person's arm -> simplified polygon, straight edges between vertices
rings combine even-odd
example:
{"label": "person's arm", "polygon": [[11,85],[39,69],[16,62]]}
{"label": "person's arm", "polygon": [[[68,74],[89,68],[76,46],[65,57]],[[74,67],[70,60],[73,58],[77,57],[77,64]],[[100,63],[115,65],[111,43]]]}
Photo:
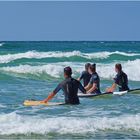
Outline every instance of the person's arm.
{"label": "person's arm", "polygon": [[83,73],[84,75],[83,71],[79,78],[76,79],[79,81],[81,81],[83,78]]}
{"label": "person's arm", "polygon": [[88,91],[92,86],[93,85],[89,83],[85,88],[86,91]]}
{"label": "person's arm", "polygon": [[117,86],[116,82],[115,84],[114,82],[113,85],[109,88],[106,89],[106,92],[114,92]]}
{"label": "person's arm", "polygon": [[46,103],[50,100],[59,92],[61,88],[61,84],[59,84],[55,89],[54,91],[49,94],[47,98],[40,102]]}
{"label": "person's arm", "polygon": [[40,102],[46,103],[53,98],[53,97],[57,94],[53,92],[49,94],[47,98]]}
{"label": "person's arm", "polygon": [[92,87],[86,92],[89,93],[90,93],[97,89],[97,84],[95,83],[93,83]]}
{"label": "person's arm", "polygon": [[77,77],[77,81],[80,81],[82,79],[78,78]]}
{"label": "person's arm", "polygon": [[107,92],[114,92],[116,88],[119,83],[120,76],[117,74],[114,79],[114,82],[111,87],[107,88],[106,91]]}
{"label": "person's arm", "polygon": [[82,85],[83,84],[79,83],[79,88],[82,93],[86,94],[86,90],[85,89]]}
{"label": "person's arm", "polygon": [[87,86],[85,87],[86,91],[89,91],[92,87],[94,78],[93,80],[93,77],[91,77],[89,82]]}

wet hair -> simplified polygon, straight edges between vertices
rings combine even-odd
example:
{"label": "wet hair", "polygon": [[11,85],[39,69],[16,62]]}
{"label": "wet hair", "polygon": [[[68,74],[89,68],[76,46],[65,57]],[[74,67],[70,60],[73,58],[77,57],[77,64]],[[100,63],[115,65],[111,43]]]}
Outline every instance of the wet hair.
{"label": "wet hair", "polygon": [[92,63],[89,67],[89,68],[92,72],[96,72],[96,64],[94,63],[93,65]]}
{"label": "wet hair", "polygon": [[69,67],[65,67],[64,69],[64,73],[68,76],[71,76],[72,75],[72,71],[71,67],[67,66]]}
{"label": "wet hair", "polygon": [[122,65],[119,63],[118,62],[115,66],[115,67],[119,72],[122,71]]}
{"label": "wet hair", "polygon": [[86,63],[85,66],[85,70],[89,70],[88,69],[91,64],[90,63]]}

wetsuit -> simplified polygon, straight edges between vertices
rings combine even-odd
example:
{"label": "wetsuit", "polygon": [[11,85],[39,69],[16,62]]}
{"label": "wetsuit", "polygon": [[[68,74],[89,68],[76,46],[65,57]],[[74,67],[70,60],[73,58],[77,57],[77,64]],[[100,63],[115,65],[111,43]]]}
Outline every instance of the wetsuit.
{"label": "wetsuit", "polygon": [[67,78],[58,85],[54,91],[54,93],[58,93],[60,89],[62,89],[64,93],[65,99],[65,103],[68,104],[78,104],[80,103],[79,100],[77,93],[78,95],[78,89],[79,89],[84,93],[86,92],[84,88],[80,82],[70,77],[71,78]]}
{"label": "wetsuit", "polygon": [[89,84],[93,84],[92,85],[95,83],[97,87],[93,92],[90,93],[95,93],[100,94],[101,93],[100,90],[100,79],[97,73],[96,72],[92,74],[90,80]]}
{"label": "wetsuit", "polygon": [[114,79],[114,82],[118,85],[119,89],[119,91],[124,91],[129,90],[128,83],[128,78],[126,74],[122,71],[116,75]]}
{"label": "wetsuit", "polygon": [[90,80],[91,76],[92,75],[87,72],[87,71],[83,71],[80,77],[80,81],[81,80],[83,79],[83,83],[84,87],[87,86]]}

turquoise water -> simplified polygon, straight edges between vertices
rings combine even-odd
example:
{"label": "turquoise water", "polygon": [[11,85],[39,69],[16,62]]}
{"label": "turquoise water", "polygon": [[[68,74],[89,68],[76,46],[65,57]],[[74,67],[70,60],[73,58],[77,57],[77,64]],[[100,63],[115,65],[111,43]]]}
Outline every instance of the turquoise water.
{"label": "turquoise water", "polygon": [[[81,104],[77,106],[72,106],[68,105],[64,106],[56,106],[46,107],[42,106],[32,107],[26,107],[22,105],[23,101],[27,99],[32,99],[41,100],[47,97],[48,93],[52,91],[61,80],[63,80],[63,68],[70,65],[73,69],[73,77],[77,78],[84,68],[85,62],[97,63],[97,70],[101,78],[101,88],[103,92],[106,87],[110,86],[113,78],[115,74],[114,69],[114,65],[119,62],[122,63],[124,70],[128,75],[129,79],[129,84],[131,88],[136,88],[140,87],[140,42],[0,42],[0,138],[21,138],[28,139],[26,138],[51,139],[97,139],[101,138],[106,139],[111,139],[116,138],[125,139],[140,138],[140,95],[129,94],[124,96],[107,96],[103,98],[83,99],[80,100]],[[61,91],[53,100],[55,102],[63,102],[63,96]]]}

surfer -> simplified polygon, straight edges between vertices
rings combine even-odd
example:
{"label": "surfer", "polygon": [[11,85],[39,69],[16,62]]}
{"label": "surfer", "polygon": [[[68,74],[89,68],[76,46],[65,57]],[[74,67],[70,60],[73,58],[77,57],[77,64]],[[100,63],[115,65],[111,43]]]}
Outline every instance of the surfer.
{"label": "surfer", "polygon": [[117,74],[116,75],[114,79],[114,81],[113,85],[109,88],[108,87],[106,91],[109,92],[113,92],[116,88],[117,86],[119,89],[119,91],[124,91],[129,90],[128,83],[128,79],[127,74],[122,71],[122,65],[118,63],[118,64],[115,65],[115,70]]}
{"label": "surfer", "polygon": [[48,98],[47,98],[42,101],[43,103],[47,103],[50,100],[62,89],[64,93],[65,99],[65,103],[68,104],[78,104],[80,103],[79,100],[77,93],[78,95],[78,89],[82,90],[81,91],[81,92],[86,93],[86,91],[82,85],[79,81],[71,77],[72,73],[72,69],[69,67],[65,67],[64,70],[64,78],[66,79],[59,84],[58,85],[55,89],[54,91],[49,94]]}
{"label": "surfer", "polygon": [[88,94],[89,93],[93,93],[100,94],[101,93],[100,90],[100,79],[96,71],[96,64],[93,64],[89,66],[88,71],[91,75],[91,76],[90,80],[88,84],[85,88]]}
{"label": "surfer", "polygon": [[83,80],[83,84],[85,88],[88,84],[90,80],[91,76],[91,75],[88,71],[88,69],[91,64],[90,63],[86,63],[85,65],[85,69],[81,74],[79,78],[76,80],[80,81]]}

